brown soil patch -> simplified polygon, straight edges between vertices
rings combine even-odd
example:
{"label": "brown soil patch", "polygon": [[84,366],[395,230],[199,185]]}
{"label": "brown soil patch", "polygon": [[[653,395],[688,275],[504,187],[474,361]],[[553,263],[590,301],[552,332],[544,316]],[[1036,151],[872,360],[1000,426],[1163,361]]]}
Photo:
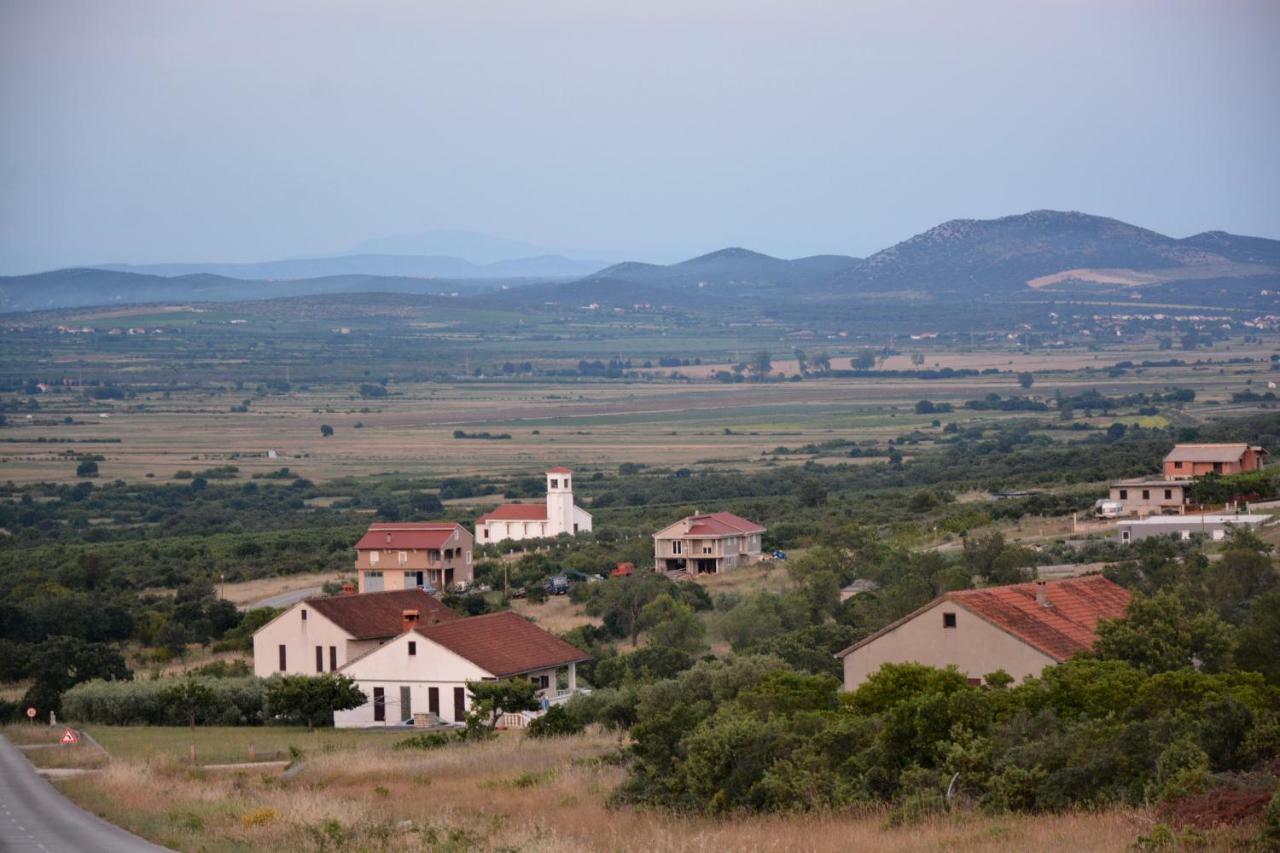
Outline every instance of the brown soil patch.
{"label": "brown soil patch", "polygon": [[1242,789],[1218,788],[1206,792],[1181,798],[1162,805],[1159,809],[1160,816],[1171,824],[1180,828],[1210,829],[1216,826],[1233,825],[1260,819],[1275,792],[1269,789]]}

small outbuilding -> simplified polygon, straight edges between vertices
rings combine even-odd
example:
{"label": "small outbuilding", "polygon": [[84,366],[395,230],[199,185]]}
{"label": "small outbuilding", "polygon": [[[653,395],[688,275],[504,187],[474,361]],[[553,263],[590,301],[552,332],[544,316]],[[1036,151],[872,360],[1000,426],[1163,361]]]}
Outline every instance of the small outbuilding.
{"label": "small outbuilding", "polygon": [[1120,521],[1117,525],[1117,539],[1126,544],[1148,538],[1163,536],[1172,536],[1185,540],[1200,535],[1214,541],[1225,540],[1228,531],[1234,527],[1253,529],[1273,521],[1273,516],[1258,514],[1199,514],[1195,515],[1158,516],[1142,519]]}

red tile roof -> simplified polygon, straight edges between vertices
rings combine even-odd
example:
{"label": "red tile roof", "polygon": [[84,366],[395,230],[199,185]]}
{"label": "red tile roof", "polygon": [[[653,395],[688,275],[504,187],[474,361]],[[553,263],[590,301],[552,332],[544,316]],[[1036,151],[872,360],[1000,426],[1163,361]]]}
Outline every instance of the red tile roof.
{"label": "red tile roof", "polygon": [[416,628],[417,633],[465,658],[495,676],[504,677],[590,660],[585,653],[512,611],[494,613]]}
{"label": "red tile roof", "polygon": [[842,657],[884,635],[933,607],[940,601],[951,601],[1058,661],[1065,661],[1077,653],[1091,648],[1096,638],[1096,627],[1099,621],[1122,618],[1131,596],[1129,591],[1100,575],[1088,575],[1083,577],[1043,582],[1048,607],[1037,602],[1038,582],[1033,582],[981,589],[952,591],[905,617],[894,622],[837,654]]}
{"label": "red tile roof", "polygon": [[716,512],[716,513],[696,515],[688,517],[689,527],[687,533],[676,533],[677,537],[687,536],[698,537],[723,537],[765,532],[764,527],[728,512]]}
{"label": "red tile roof", "polygon": [[506,521],[514,520],[533,521],[548,520],[546,503],[530,504],[511,503],[501,505],[477,518],[477,523],[491,520]]}
{"label": "red tile roof", "polygon": [[1033,582],[979,590],[965,590],[948,593],[946,597],[1059,661],[1066,660],[1078,652],[1091,648],[1096,637],[1096,626],[1100,620],[1122,618],[1131,596],[1129,591],[1099,574],[1043,583],[1048,607],[1037,602],[1037,583]]}
{"label": "red tile roof", "polygon": [[303,605],[316,611],[357,639],[370,639],[395,636],[403,632],[402,617],[404,610],[419,610],[419,624],[450,622],[462,618],[433,596],[419,589],[362,593],[304,599]]}
{"label": "red tile roof", "polygon": [[557,466],[559,467],[554,467],[548,470],[546,473],[551,474],[572,474],[572,470],[565,467]]}
{"label": "red tile roof", "polygon": [[427,522],[425,523],[379,523],[371,525],[366,533],[356,544],[356,550],[406,549],[441,549],[457,531],[466,531],[460,524],[445,522]]}
{"label": "red tile roof", "polygon": [[1242,443],[1222,443],[1220,444],[1179,444],[1165,457],[1165,461],[1216,462],[1238,462],[1250,449],[1259,454],[1266,454],[1265,450],[1260,447],[1255,447]]}

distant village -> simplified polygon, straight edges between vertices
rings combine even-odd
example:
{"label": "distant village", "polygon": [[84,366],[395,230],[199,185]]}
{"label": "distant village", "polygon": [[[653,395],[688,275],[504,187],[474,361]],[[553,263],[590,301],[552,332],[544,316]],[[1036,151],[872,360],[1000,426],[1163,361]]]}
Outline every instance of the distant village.
{"label": "distant village", "polygon": [[[502,714],[500,726],[519,729],[587,687],[578,684],[577,666],[589,659],[581,650],[510,610],[466,618],[445,606],[437,595],[474,586],[473,553],[476,545],[577,535],[592,531],[592,515],[574,503],[572,470],[559,466],[546,471],[546,502],[503,504],[477,517],[474,532],[452,521],[374,523],[355,545],[355,581],[336,596],[308,598],[291,606],[253,635],[255,675],[340,673],[354,680],[368,698],[364,705],[335,713],[336,727],[461,726],[472,708],[467,681],[526,679],[535,683],[540,709]],[[840,652],[846,690],[854,690],[885,664],[913,662],[957,669],[978,685],[986,674],[1002,670],[1020,681],[1093,646],[1099,621],[1122,618],[1131,593],[1099,574],[949,592]],[[1258,527],[1272,516],[1249,513],[1245,506],[1203,507],[1189,504],[1188,487],[1195,478],[1262,471],[1267,454],[1263,448],[1246,444],[1179,444],[1166,457],[1159,475],[1111,483],[1109,497],[1096,503],[1095,516],[1113,526],[1118,542],[1129,543],[1155,536],[1223,538],[1232,527]],[[727,511],[692,514],[654,533],[653,570],[676,578],[715,575],[783,554],[764,552],[765,527]],[[842,599],[873,589],[871,582],[855,581],[841,592]],[[632,564],[620,564],[612,575],[624,579],[638,570]]]}

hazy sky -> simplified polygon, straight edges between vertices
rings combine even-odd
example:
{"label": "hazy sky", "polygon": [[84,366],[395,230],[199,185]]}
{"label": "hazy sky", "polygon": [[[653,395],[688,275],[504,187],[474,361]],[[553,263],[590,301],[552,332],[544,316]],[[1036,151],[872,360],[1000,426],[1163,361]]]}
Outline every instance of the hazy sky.
{"label": "hazy sky", "polygon": [[545,245],[663,260],[735,244],[789,257],[825,251],[865,255],[949,218],[995,216],[1037,208],[1076,209],[1113,216],[1180,237],[1211,228],[1280,238],[1280,1],[1128,2],[1124,0],[936,2],[603,2],[320,0],[232,2],[0,0],[0,273],[109,261],[248,260],[342,251],[367,238],[439,228],[464,228]]}

